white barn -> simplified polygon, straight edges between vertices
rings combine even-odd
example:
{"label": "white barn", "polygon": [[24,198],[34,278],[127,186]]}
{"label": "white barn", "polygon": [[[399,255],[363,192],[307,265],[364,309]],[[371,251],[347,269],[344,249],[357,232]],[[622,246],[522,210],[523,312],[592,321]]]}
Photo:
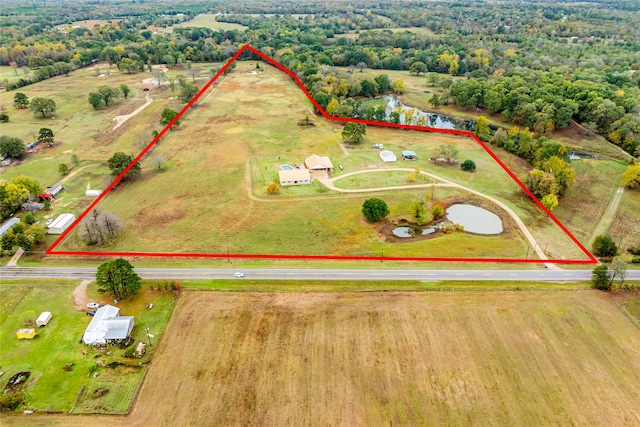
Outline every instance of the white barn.
{"label": "white barn", "polygon": [[90,345],[103,344],[126,339],[130,334],[134,326],[134,316],[119,316],[119,308],[109,305],[105,305],[97,310],[86,330],[83,336],[83,341]]}
{"label": "white barn", "polygon": [[382,150],[379,154],[383,162],[393,162],[397,161],[397,158],[395,154],[391,151],[387,150]]}
{"label": "white barn", "polygon": [[36,323],[37,326],[42,327],[46,326],[51,319],[52,317],[52,313],[47,311],[41,313],[39,317],[37,318]]}
{"label": "white barn", "polygon": [[280,170],[278,173],[280,182],[282,186],[301,185],[312,184],[312,179],[309,170],[304,168],[299,169],[289,170]]}
{"label": "white barn", "polygon": [[74,214],[62,214],[56,218],[49,226],[47,232],[49,234],[61,234],[65,231],[72,225],[76,218]]}

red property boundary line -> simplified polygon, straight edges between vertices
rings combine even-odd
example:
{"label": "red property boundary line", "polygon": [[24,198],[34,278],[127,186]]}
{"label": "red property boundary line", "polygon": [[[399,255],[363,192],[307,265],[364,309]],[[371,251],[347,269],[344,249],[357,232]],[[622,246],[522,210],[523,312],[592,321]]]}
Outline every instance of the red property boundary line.
{"label": "red property boundary line", "polygon": [[[134,256],[157,257],[206,258],[233,258],[294,259],[323,260],[358,260],[381,261],[426,261],[449,262],[487,262],[510,263],[596,264],[597,260],[569,231],[529,190],[481,140],[473,132],[437,128],[336,117],[328,115],[315,101],[295,74],[271,58],[250,46],[245,44],[194,97],[189,103],[185,105],[175,118],[162,129],[158,134],[108,187],[103,191],[59,238],[44,252],[49,255],[98,256]],[[115,186],[128,172],[165,134],[189,109],[200,97],[228,68],[238,57],[246,51],[250,52],[289,75],[302,90],[309,100],[326,120],[342,122],[353,122],[376,126],[444,133],[467,136],[473,138],[506,172],[520,187],[583,252],[589,260],[563,259],[551,259],[547,260],[507,258],[447,258],[359,256],[315,255],[237,254],[172,253],[150,252],[103,252],[81,251],[55,251],[56,247]]]}

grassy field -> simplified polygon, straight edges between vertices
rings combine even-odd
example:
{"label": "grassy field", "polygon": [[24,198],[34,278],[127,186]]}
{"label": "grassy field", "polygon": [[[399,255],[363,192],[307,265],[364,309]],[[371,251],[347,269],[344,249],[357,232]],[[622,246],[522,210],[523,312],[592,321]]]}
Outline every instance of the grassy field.
{"label": "grassy field", "polygon": [[[382,142],[391,150],[414,149],[421,160],[405,164],[429,171],[504,200],[535,227],[550,222],[529,202],[523,199],[517,186],[495,162],[470,138],[412,131],[400,132],[391,129],[370,127],[362,147],[344,152],[338,147],[340,126],[314,117],[315,127],[301,128],[295,123],[308,112],[310,106],[301,91],[283,74],[269,67],[261,74],[250,74],[255,68],[253,63],[247,61],[203,98],[178,129],[170,132],[142,165],[144,173],[141,179],[119,187],[101,202],[100,208],[118,215],[130,231],[110,250],[223,253],[258,253],[327,255],[331,254],[376,256],[383,253],[388,256],[505,256],[524,257],[529,250],[521,237],[513,234],[497,237],[451,235],[432,240],[398,245],[386,242],[378,236],[378,228],[361,220],[360,205],[370,195],[331,195],[317,185],[306,188],[282,188],[282,196],[268,197],[265,191],[267,185],[276,177],[278,164],[300,163],[312,153],[331,156],[333,164],[344,164],[344,171],[336,171],[335,176],[352,171],[383,167],[377,151],[369,148],[371,143]],[[431,164],[427,159],[438,145],[449,142],[456,144],[464,158],[473,158],[482,173],[469,174],[457,168]],[[391,208],[392,216],[405,216],[414,195],[414,191],[398,191],[384,195]],[[159,174],[152,171],[151,158],[162,155],[172,166]],[[573,245],[559,233],[553,241],[565,246],[563,256],[580,256],[579,252],[567,248]],[[82,249],[81,243],[73,238],[67,240],[60,249]],[[251,177],[252,193],[247,194],[247,174]]]}
{"label": "grassy field", "polygon": [[[30,371],[31,375],[24,388],[27,398],[26,408],[42,411],[84,413],[88,412],[111,413],[124,413],[128,411],[146,370],[137,364],[141,361],[122,358],[123,350],[115,348],[110,355],[99,349],[93,349],[78,343],[91,318],[82,311],[75,311],[71,294],[78,282],[68,281],[35,282],[31,281],[10,281],[4,280],[0,289],[1,308],[0,313],[0,364],[7,380],[17,372]],[[134,315],[136,324],[132,335],[138,341],[147,341],[143,327],[147,324],[156,336],[160,337],[170,314],[173,299],[170,293],[143,289],[136,298],[118,303],[123,315]],[[51,311],[53,316],[46,328],[36,328],[38,336],[32,340],[18,340],[15,335],[18,328],[33,327],[32,323],[42,311]],[[94,390],[101,387],[109,388],[110,393],[96,399],[91,395]],[[97,361],[125,363],[114,368],[96,366]],[[93,285],[89,294],[96,301],[105,300],[105,296],[99,297]],[[71,372],[66,372],[61,368],[67,364],[74,364]],[[145,310],[146,306],[153,301],[155,306],[154,310]],[[149,360],[151,351],[142,360]],[[92,372],[99,372],[97,377],[91,376]],[[88,355],[82,354],[86,348]]]}
{"label": "grassy field", "polygon": [[[129,417],[108,419],[111,425],[135,426],[176,424],[183,425],[356,425],[630,425],[640,424],[640,411],[635,403],[640,399],[640,330],[603,294],[593,291],[545,291],[394,292],[264,293],[187,292],[181,297]],[[29,417],[35,425],[80,425],[87,422],[86,417]],[[9,426],[24,417],[4,417]]]}
{"label": "grassy field", "polygon": [[640,191],[626,189],[621,204],[614,221],[608,231],[613,237],[615,242],[620,245],[623,249],[632,246],[640,247]]}
{"label": "grassy field", "polygon": [[215,30],[221,30],[225,31],[230,30],[244,30],[249,27],[239,24],[223,22],[218,22],[215,15],[211,14],[199,14],[194,19],[178,24],[172,27],[200,27],[209,28]]}

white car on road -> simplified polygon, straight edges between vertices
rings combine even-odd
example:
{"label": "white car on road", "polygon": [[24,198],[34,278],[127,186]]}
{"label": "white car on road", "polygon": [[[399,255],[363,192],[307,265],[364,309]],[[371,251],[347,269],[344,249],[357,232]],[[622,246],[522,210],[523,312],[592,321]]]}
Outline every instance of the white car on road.
{"label": "white car on road", "polygon": [[237,272],[233,275],[237,278],[241,278],[244,277],[244,274],[241,272]]}

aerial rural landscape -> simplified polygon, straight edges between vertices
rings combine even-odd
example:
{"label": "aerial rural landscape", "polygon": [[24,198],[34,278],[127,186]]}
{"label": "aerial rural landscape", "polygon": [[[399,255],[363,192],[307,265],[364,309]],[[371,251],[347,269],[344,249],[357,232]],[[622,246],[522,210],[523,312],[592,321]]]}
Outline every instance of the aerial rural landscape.
{"label": "aerial rural landscape", "polygon": [[34,3],[10,0],[0,10],[0,417],[3,425],[568,425],[634,426],[640,424],[640,140],[640,6],[632,1],[555,2],[538,0],[508,3],[476,1],[212,2],[129,3],[120,1]]}

